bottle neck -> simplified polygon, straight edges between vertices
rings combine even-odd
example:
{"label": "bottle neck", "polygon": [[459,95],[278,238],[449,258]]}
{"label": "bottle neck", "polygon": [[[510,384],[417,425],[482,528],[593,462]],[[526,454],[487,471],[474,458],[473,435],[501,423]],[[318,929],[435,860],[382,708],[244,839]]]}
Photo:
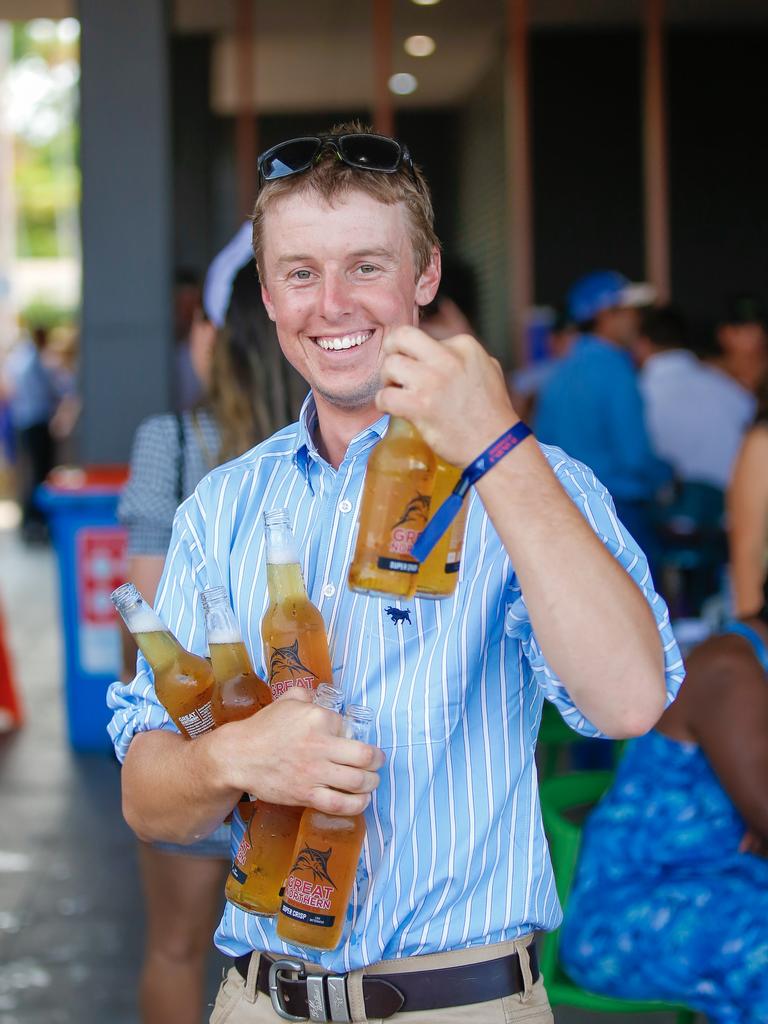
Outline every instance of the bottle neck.
{"label": "bottle neck", "polygon": [[232,645],[242,643],[242,638],[238,624],[229,602],[227,592],[222,587],[214,590],[203,591],[202,599],[205,615],[205,622],[206,636],[209,646],[214,644],[219,645],[225,644]]}
{"label": "bottle neck", "polygon": [[362,705],[350,705],[346,710],[343,721],[343,737],[366,743],[370,742],[373,723],[373,713],[371,709]]}
{"label": "bottle neck", "polygon": [[133,633],[137,645],[154,672],[159,672],[176,662],[181,646],[176,639],[166,628],[142,632]]}
{"label": "bottle neck", "polygon": [[389,422],[389,426],[385,437],[400,438],[410,438],[422,440],[421,435],[413,424],[409,421],[401,417],[392,416]]}
{"label": "bottle neck", "polygon": [[284,563],[272,563],[268,561],[267,568],[267,579],[270,601],[274,604],[290,599],[307,599],[308,596],[301,569],[298,562]]}

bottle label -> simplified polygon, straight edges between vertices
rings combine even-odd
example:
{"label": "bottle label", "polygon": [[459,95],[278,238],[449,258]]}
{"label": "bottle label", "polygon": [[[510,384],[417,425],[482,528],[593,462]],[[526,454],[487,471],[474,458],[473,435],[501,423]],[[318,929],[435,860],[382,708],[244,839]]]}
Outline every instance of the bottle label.
{"label": "bottle label", "polygon": [[194,738],[213,729],[215,726],[211,701],[186,714],[179,717],[179,722],[190,738]]}
{"label": "bottle label", "polygon": [[281,905],[281,913],[290,918],[304,924],[313,925],[320,927],[332,927],[335,922],[335,917],[331,915],[325,915],[299,909],[283,901]]}
{"label": "bottle label", "polygon": [[384,557],[379,557],[377,561],[377,567],[384,570],[409,574],[414,574],[418,572],[419,568],[419,563],[412,561],[406,561]]}
{"label": "bottle label", "polygon": [[244,884],[247,878],[247,876],[243,870],[235,863],[233,863],[231,868],[230,873],[237,883]]}
{"label": "bottle label", "polygon": [[[317,683],[317,678],[301,660],[299,653],[299,640],[297,639],[292,645],[273,649],[270,660],[269,672],[270,686],[273,699],[276,699],[292,687],[301,687],[312,691]],[[285,677],[277,679],[278,674]]]}
{"label": "bottle label", "polygon": [[[330,911],[336,887],[328,872],[328,862],[332,853],[332,846],[323,851],[304,846],[301,850],[285,882],[281,910],[286,916],[303,923],[316,925],[320,927],[332,927],[335,921],[335,915],[320,913],[324,911]],[[312,880],[302,878],[294,873],[300,871],[311,874]]]}

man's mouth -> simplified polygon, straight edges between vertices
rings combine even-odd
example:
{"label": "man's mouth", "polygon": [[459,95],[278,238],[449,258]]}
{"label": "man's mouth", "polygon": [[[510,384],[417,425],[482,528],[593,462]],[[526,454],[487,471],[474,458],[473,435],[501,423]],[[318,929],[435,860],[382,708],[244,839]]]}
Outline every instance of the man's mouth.
{"label": "man's mouth", "polygon": [[313,339],[316,344],[324,350],[341,350],[359,346],[368,340],[374,334],[373,329],[360,332],[347,334],[338,336],[315,336]]}

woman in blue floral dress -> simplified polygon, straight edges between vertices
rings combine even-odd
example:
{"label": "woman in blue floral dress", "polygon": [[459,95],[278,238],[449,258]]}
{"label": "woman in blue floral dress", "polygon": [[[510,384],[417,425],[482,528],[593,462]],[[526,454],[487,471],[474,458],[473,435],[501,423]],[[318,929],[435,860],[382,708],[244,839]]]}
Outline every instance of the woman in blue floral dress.
{"label": "woman in blue floral dress", "polygon": [[735,624],[697,648],[689,657],[687,677],[676,702],[665,712],[656,729],[629,745],[612,786],[586,823],[577,873],[566,912],[561,941],[561,961],[574,981],[593,991],[626,998],[659,999],[680,1003],[706,1014],[712,1024],[768,1024],[768,684],[768,608]]}

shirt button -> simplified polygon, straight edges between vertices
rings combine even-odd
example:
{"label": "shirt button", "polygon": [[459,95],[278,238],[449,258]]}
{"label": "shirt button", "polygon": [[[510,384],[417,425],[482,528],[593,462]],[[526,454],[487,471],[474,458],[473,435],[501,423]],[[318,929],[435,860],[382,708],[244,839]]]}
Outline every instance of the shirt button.
{"label": "shirt button", "polygon": [[325,597],[330,598],[334,596],[336,589],[334,585],[329,583],[324,586],[322,592]]}
{"label": "shirt button", "polygon": [[352,507],[352,504],[349,500],[345,499],[339,503],[338,509],[343,513],[347,513],[351,511]]}

